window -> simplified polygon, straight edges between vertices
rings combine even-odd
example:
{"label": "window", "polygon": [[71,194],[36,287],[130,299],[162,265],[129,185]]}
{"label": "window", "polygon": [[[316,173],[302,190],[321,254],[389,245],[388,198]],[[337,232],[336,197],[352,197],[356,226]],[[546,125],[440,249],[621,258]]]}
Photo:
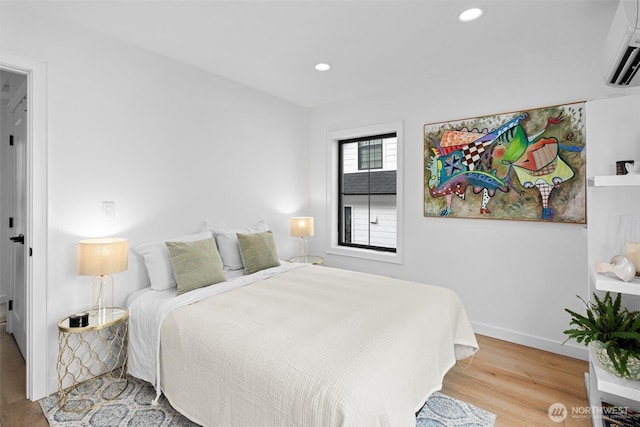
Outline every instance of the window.
{"label": "window", "polygon": [[340,233],[338,245],[395,253],[397,240],[397,203],[396,198],[397,170],[396,166],[397,152],[397,133],[389,133],[349,139],[339,141],[338,177],[339,187],[339,227]]}
{"label": "window", "polygon": [[344,206],[344,213],[342,225],[343,233],[343,239],[345,243],[352,243],[352,206]]}
{"label": "window", "polygon": [[327,187],[329,192],[327,202],[327,245],[326,252],[332,254],[400,264],[403,260],[403,188],[402,184],[403,140],[403,122],[391,122],[382,124],[329,132],[327,136],[327,154],[326,171]]}
{"label": "window", "polygon": [[358,142],[358,162],[360,170],[379,169],[383,168],[383,153],[382,155],[383,142],[382,138],[377,140],[369,140]]}

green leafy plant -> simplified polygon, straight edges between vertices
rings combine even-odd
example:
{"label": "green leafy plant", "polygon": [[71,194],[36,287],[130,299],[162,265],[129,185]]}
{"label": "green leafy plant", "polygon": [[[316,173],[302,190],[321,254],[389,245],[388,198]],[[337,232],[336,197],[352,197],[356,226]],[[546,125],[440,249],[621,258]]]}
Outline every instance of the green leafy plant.
{"label": "green leafy plant", "polygon": [[594,293],[592,302],[587,302],[579,296],[578,297],[586,305],[586,316],[568,309],[564,309],[572,316],[570,324],[578,328],[565,330],[564,334],[568,336],[567,340],[574,339],[579,343],[587,344],[599,341],[603,344],[616,372],[622,377],[629,376],[628,364],[630,356],[640,359],[640,311],[630,311],[621,305],[621,294],[618,293],[614,301],[608,291],[602,300]]}

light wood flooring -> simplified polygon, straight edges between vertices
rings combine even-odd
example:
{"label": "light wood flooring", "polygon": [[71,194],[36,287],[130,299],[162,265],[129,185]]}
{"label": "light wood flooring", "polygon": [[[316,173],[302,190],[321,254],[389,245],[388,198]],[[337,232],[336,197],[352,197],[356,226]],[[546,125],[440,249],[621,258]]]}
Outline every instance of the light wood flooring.
{"label": "light wood flooring", "polygon": [[39,403],[26,400],[25,377],[26,379],[25,363],[12,335],[6,333],[4,322],[0,326],[0,427],[45,427],[49,425],[41,410]]}
{"label": "light wood flooring", "polygon": [[[469,367],[455,366],[445,377],[443,391],[447,395],[458,398],[497,414],[496,427],[529,426],[591,426],[590,419],[569,416],[563,423],[553,423],[546,412],[552,403],[561,402],[571,411],[572,407],[583,408],[588,406],[584,384],[584,372],[589,368],[586,362],[483,336],[478,336],[480,348]],[[48,425],[38,403],[25,400],[25,365],[13,337],[5,332],[5,327],[3,323],[0,327],[0,427],[36,427]]]}
{"label": "light wood flooring", "polygon": [[[587,399],[583,373],[588,372],[588,362],[535,349],[480,335],[477,336],[480,349],[474,357],[470,366],[466,369],[462,367],[463,363],[458,364],[445,376],[442,392],[497,414],[496,427],[527,426],[592,426],[590,417],[571,414],[574,407],[577,413],[588,409],[589,404]],[[569,414],[563,423],[552,422],[548,415],[548,407],[554,403],[562,403],[568,410]]]}

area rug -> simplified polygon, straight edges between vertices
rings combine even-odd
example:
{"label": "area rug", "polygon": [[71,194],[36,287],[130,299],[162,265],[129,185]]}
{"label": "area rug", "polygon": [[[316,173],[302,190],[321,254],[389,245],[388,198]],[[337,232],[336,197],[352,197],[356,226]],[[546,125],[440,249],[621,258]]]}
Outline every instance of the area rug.
{"label": "area rug", "polygon": [[[148,427],[152,426],[163,427],[177,427],[198,426],[174,410],[163,395],[156,407],[148,404],[155,396],[154,388],[149,383],[130,377],[128,386],[119,397],[91,411],[78,413],[61,411],[58,407],[57,394],[55,393],[39,401],[43,411],[51,426],[60,427],[77,427],[81,426],[100,427]],[[416,427],[490,427],[494,425],[496,415],[482,409],[440,393],[435,392],[416,416]],[[94,405],[90,397],[78,403],[89,407]],[[100,388],[108,385],[99,384]]]}

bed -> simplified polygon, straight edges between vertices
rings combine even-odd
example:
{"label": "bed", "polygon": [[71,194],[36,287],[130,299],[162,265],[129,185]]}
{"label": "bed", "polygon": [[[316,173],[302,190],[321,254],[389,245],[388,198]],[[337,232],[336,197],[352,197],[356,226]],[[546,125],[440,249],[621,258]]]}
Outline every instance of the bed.
{"label": "bed", "polygon": [[472,356],[479,347],[461,301],[453,291],[443,288],[334,268],[284,262],[251,274],[226,269],[224,282],[177,295],[176,287],[163,290],[144,289],[133,294],[128,301],[130,313],[129,374],[155,384],[158,394],[163,393],[174,408],[196,423],[207,426],[368,426],[415,427],[415,415],[431,394],[441,388],[444,375],[459,360]]}

